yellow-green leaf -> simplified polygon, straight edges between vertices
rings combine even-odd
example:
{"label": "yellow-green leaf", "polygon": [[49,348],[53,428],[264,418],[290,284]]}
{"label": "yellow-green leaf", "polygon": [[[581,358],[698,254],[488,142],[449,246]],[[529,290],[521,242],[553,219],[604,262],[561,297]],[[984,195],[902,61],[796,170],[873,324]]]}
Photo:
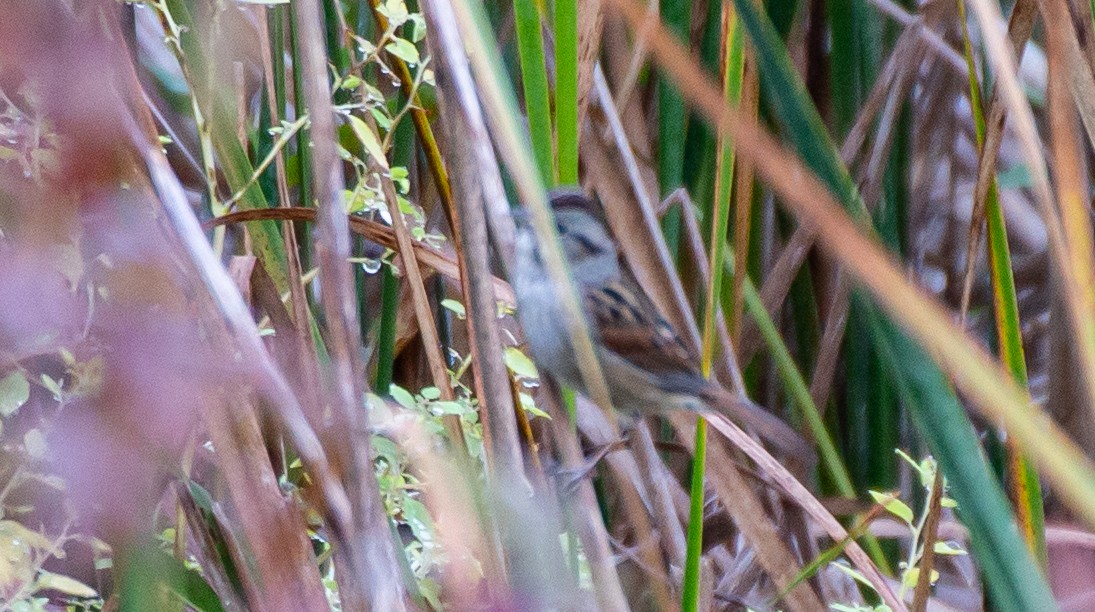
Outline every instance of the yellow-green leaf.
{"label": "yellow-green leaf", "polygon": [[365,149],[378,165],[387,170],[389,166],[378,137],[368,124],[358,117],[354,115],[349,115],[350,126],[355,135]]}
{"label": "yellow-green leaf", "polygon": [[58,591],[75,597],[86,598],[97,597],[97,592],[89,586],[75,579],[43,570],[40,573],[35,583],[39,589],[46,589]]}
{"label": "yellow-green leaf", "polygon": [[914,519],[914,513],[905,503],[891,494],[881,493],[873,490],[868,492],[876,503],[880,504],[889,512],[911,525]]}

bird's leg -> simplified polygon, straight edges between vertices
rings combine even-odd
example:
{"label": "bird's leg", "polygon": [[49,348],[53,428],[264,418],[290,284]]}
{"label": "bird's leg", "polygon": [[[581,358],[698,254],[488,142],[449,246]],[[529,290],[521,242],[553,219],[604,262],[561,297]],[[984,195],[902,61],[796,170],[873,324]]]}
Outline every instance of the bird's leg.
{"label": "bird's leg", "polygon": [[632,429],[623,434],[621,438],[600,446],[590,455],[584,461],[581,465],[574,468],[561,470],[556,474],[561,480],[560,489],[565,494],[573,493],[581,481],[589,476],[601,461],[610,453],[626,448],[631,439]]}

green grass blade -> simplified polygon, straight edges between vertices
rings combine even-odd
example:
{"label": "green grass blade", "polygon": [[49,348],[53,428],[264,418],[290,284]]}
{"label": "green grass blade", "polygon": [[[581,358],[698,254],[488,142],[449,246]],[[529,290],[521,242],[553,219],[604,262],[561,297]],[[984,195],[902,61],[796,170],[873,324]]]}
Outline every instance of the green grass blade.
{"label": "green grass blade", "polygon": [[578,114],[578,13],[577,0],[556,0],[554,16],[556,85],[555,112],[559,184],[564,185],[578,185],[578,143],[579,137]]}
{"label": "green grass blade", "polygon": [[[715,214],[710,233],[709,268],[711,272],[703,318],[701,369],[706,377],[710,377],[717,333],[716,321],[723,280],[723,266],[719,265],[726,250],[726,246],[734,171],[734,154],[733,143],[720,138],[716,185],[717,202],[712,206]],[[697,422],[690,494],[690,512],[687,536],[684,581],[682,589],[682,609],[688,612],[696,611],[699,606],[700,577],[703,530],[704,482],[706,455],[707,422],[700,418]],[[728,21],[724,34],[724,96],[732,105],[740,102],[744,65],[743,36],[731,11],[727,17]]]}
{"label": "green grass blade", "polygon": [[[1004,215],[999,200],[997,183],[994,175],[990,181],[985,203],[990,269],[993,291],[997,339],[1001,356],[1014,380],[1025,389],[1029,385],[1020,322],[1018,304]],[[1008,446],[1008,478],[1021,531],[1036,558],[1044,568],[1047,563],[1044,508],[1041,488],[1037,474],[1028,460],[1012,442]],[[959,20],[962,24],[964,53],[967,67],[971,106],[975,127],[978,149],[983,149],[986,129],[982,98],[973,56],[963,0],[958,0]]]}
{"label": "green grass blade", "polygon": [[[683,99],[670,82],[663,78],[658,84],[658,175],[662,197],[667,195],[683,184],[687,118],[686,108]],[[661,0],[661,15],[667,27],[687,46],[692,3],[687,0]],[[662,223],[670,253],[675,256],[678,251],[680,227],[680,211],[674,207],[665,215]]]}
{"label": "green grass blade", "polygon": [[545,185],[554,185],[553,152],[549,92],[545,61],[540,17],[535,0],[514,0],[514,13],[521,68],[521,76],[527,116],[534,155],[541,178]]}

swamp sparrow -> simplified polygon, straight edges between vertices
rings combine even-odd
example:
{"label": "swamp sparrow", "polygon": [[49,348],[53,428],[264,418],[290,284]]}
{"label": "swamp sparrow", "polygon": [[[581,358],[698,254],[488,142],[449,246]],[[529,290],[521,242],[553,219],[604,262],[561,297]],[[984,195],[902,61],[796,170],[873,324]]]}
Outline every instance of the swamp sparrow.
{"label": "swamp sparrow", "polygon": [[[740,394],[732,393],[702,377],[697,359],[662,316],[622,260],[597,203],[578,191],[555,191],[550,198],[563,251],[583,304],[614,407],[627,416],[651,415],[676,410],[720,412],[746,428],[751,429],[782,452],[801,457],[813,452],[796,431]],[[519,224],[516,245],[516,261],[512,281],[518,304],[518,312],[534,361],[559,381],[579,390],[585,388],[570,338],[566,316],[559,302],[559,290],[549,277],[541,259],[536,236],[528,224]]]}

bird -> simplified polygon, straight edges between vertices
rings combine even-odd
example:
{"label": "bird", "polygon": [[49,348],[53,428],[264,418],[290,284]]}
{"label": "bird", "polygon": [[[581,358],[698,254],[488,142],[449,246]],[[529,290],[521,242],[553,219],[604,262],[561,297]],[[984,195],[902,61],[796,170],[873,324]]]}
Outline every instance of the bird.
{"label": "bird", "polygon": [[[704,377],[699,367],[699,360],[658,310],[624,261],[598,202],[577,189],[551,191],[549,199],[564,256],[581,301],[615,411],[625,417],[624,425],[641,417],[677,411],[721,413],[748,430],[754,431],[776,451],[799,457],[812,457],[813,451],[800,434],[776,416],[752,402],[741,392],[731,392]],[[519,221],[511,280],[517,300],[517,311],[533,361],[556,380],[584,393],[586,388],[575,353],[565,312],[560,302],[560,289],[545,270],[537,237],[528,223]]]}

